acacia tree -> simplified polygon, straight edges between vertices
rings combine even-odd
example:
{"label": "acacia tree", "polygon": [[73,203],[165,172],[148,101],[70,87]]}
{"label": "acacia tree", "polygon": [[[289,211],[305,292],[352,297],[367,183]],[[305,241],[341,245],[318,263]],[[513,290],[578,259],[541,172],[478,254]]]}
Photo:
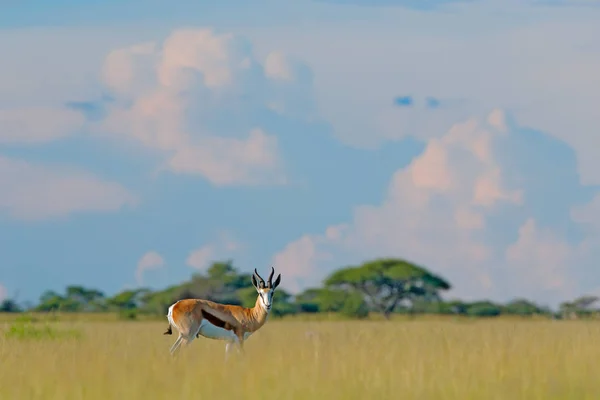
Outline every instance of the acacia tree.
{"label": "acacia tree", "polygon": [[358,292],[354,290],[350,291],[341,289],[321,288],[310,288],[295,296],[295,302],[299,310],[303,312],[338,312],[345,316],[355,318],[364,318],[368,316],[368,306],[365,301],[363,296]]}
{"label": "acacia tree", "polygon": [[570,302],[564,302],[560,304],[560,311],[563,318],[567,318],[572,319],[584,316],[588,316],[599,310],[592,307],[600,299],[596,296],[592,296],[586,295],[578,298]]}
{"label": "acacia tree", "polygon": [[[246,273],[240,273],[234,265],[232,260],[225,260],[212,262],[206,272],[193,274],[190,280],[167,288],[163,290],[146,294],[141,299],[144,304],[144,309],[151,312],[165,313],[170,305],[179,300],[187,298],[200,298],[227,304],[242,305],[246,292],[257,294],[251,282],[251,275]],[[251,304],[255,305],[254,304],[255,297]]]}
{"label": "acacia tree", "polygon": [[360,266],[343,268],[332,273],[325,281],[325,285],[334,288],[354,290],[362,294],[373,311],[381,312],[387,320],[396,307],[403,301],[407,301],[411,303],[416,299],[421,299],[427,301],[440,301],[439,291],[452,288],[447,281],[424,268],[402,259],[380,258],[365,263]]}

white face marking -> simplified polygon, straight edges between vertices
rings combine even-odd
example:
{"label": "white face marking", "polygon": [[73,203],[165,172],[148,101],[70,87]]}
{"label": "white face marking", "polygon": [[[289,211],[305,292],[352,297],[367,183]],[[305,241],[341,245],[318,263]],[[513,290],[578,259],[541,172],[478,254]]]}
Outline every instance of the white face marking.
{"label": "white face marking", "polygon": [[261,300],[262,307],[263,306],[266,311],[270,311],[270,310],[272,306],[272,300],[274,291],[275,290],[266,288],[262,289],[257,289]]}
{"label": "white face marking", "polygon": [[200,326],[198,333],[202,336],[212,339],[233,340],[238,339],[233,332],[216,326],[211,323],[207,320],[203,319]]}

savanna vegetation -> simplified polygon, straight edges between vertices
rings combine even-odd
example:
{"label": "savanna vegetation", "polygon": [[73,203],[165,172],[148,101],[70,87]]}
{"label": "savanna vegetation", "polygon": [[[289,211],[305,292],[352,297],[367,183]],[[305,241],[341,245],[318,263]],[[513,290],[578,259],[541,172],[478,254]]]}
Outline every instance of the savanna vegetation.
{"label": "savanna vegetation", "polygon": [[157,291],[141,288],[108,296],[93,287],[69,286],[61,293],[45,292],[37,304],[26,307],[13,300],[4,300],[0,317],[0,399],[165,399],[169,398],[280,399],[600,399],[600,384],[597,379],[600,325],[594,322],[596,297],[582,297],[561,305],[560,310],[551,310],[521,298],[502,305],[486,300],[471,302],[443,299],[451,285],[446,279],[418,265],[396,259],[376,259],[359,266],[340,268],[325,279],[321,287],[311,288],[294,296],[278,289],[275,296],[273,318],[247,342],[245,356],[224,361],[224,343],[200,338],[173,359],[167,351],[176,337],[163,335],[166,308],[179,298],[201,297],[231,304],[253,305],[256,295],[248,274],[241,273],[230,261],[215,262],[205,274],[193,275],[189,281]]}
{"label": "savanna vegetation", "polygon": [[[307,289],[293,296],[280,288],[276,291],[272,313],[273,317],[300,315],[305,316],[321,314],[334,315],[342,318],[363,319],[376,314],[386,319],[400,315],[448,315],[478,317],[495,317],[503,315],[540,316],[555,318],[578,318],[595,316],[597,312],[595,305],[598,297],[584,296],[562,304],[559,310],[553,310],[523,298],[515,299],[505,304],[500,304],[485,299],[468,303],[459,299],[444,300],[442,295],[451,288],[451,282],[423,267],[401,259],[375,259],[358,266],[340,268],[325,278],[321,286]],[[48,291],[42,294],[37,304],[26,306],[20,305],[13,299],[6,299],[0,305],[0,312],[13,312],[110,313],[117,313],[120,318],[129,319],[157,317],[164,318],[169,305],[180,299],[192,297],[251,307],[255,303],[256,293],[251,283],[251,274],[240,272],[230,260],[213,263],[204,274],[193,274],[188,281],[159,290],[144,288],[123,291],[112,296],[107,296],[99,289],[75,285],[67,286],[62,293]]]}
{"label": "savanna vegetation", "polygon": [[[600,384],[597,378],[600,325],[586,321],[573,321],[490,319],[411,318],[404,321],[271,321],[248,341],[245,357],[234,357],[225,363],[223,342],[197,339],[176,358],[170,358],[168,349],[174,339],[161,335],[165,323],[154,321],[124,322],[94,322],[79,320],[70,322],[14,321],[9,326],[22,326],[21,330],[0,338],[0,398],[57,400],[84,399],[176,399],[199,398],[235,399],[442,399],[446,400],[491,399],[597,399],[600,395]],[[38,327],[35,335],[28,324]]]}

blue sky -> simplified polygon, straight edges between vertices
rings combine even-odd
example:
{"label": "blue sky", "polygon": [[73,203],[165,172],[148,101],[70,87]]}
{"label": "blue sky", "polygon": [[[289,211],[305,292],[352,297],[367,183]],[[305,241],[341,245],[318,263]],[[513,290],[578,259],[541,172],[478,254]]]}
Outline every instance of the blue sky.
{"label": "blue sky", "polygon": [[276,268],[283,274],[282,286],[294,292],[317,283],[334,268],[381,256],[406,257],[448,277],[455,287],[447,297],[486,298],[502,301],[524,296],[552,306],[584,293],[600,294],[600,272],[596,266],[600,241],[599,89],[600,11],[594,2],[474,1],[293,1],[225,2],[184,1],[174,9],[165,1],[14,2],[0,13],[0,248],[0,294],[34,302],[45,289],[61,290],[70,283],[91,286],[112,294],[127,287],[142,285],[158,288],[181,281],[213,260],[232,258],[241,270]]}

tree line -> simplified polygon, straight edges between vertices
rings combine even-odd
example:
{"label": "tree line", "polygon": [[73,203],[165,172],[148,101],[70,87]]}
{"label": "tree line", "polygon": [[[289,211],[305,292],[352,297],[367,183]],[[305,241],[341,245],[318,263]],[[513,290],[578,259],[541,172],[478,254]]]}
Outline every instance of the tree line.
{"label": "tree line", "polygon": [[[444,278],[419,265],[398,258],[381,258],[368,261],[360,265],[340,268],[325,278],[320,287],[309,288],[293,296],[281,288],[275,292],[272,314],[277,317],[294,314],[337,313],[348,318],[366,318],[371,313],[378,313],[387,319],[396,314],[416,315],[420,314],[459,315],[477,317],[495,317],[500,315],[543,316],[554,318],[578,318],[597,314],[595,304],[599,299],[593,296],[584,296],[569,302],[562,303],[557,312],[523,298],[501,304],[486,300],[467,302],[459,300],[443,300],[442,294],[452,288],[451,284]],[[186,298],[202,298],[218,302],[252,307],[256,300],[256,292],[251,283],[251,275],[239,271],[230,260],[213,262],[206,272],[193,274],[189,280],[163,289],[154,291],[147,288],[125,290],[113,296],[107,296],[100,290],[77,285],[67,286],[62,294],[49,290],[42,294],[37,304],[27,307],[20,305],[13,299],[5,299],[0,305],[0,312],[21,312],[25,311],[44,312],[117,312],[122,318],[135,319],[139,314],[154,315],[165,315],[169,306],[178,300]]]}

